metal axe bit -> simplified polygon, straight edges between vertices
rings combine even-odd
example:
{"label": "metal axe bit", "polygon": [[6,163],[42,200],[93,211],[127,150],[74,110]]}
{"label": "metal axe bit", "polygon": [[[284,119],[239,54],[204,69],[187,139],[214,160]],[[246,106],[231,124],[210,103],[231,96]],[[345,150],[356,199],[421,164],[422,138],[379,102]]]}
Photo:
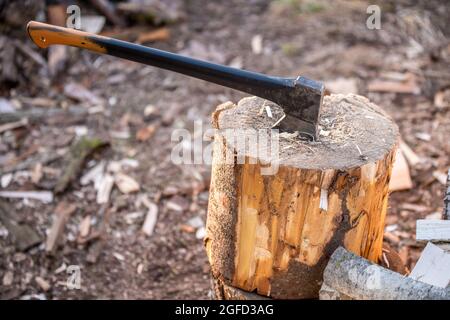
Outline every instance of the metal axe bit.
{"label": "metal axe bit", "polygon": [[320,114],[324,90],[324,84],[301,76],[294,78],[286,78],[269,76],[200,60],[128,42],[67,28],[60,27],[38,22],[32,21],[27,24],[27,30],[31,38],[36,45],[43,48],[56,44],[72,46],[87,49],[94,52],[106,54],[169,70],[241,91],[272,101],[282,107],[285,114],[284,118],[278,121],[277,127],[283,130],[291,132],[299,131],[310,135],[314,140],[317,136],[317,125]]}

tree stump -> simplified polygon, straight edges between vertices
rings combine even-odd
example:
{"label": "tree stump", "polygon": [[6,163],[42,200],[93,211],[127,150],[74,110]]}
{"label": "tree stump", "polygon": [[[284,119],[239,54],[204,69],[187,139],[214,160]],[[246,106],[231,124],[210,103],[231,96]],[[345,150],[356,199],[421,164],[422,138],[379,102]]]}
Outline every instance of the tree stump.
{"label": "tree stump", "polygon": [[[213,116],[213,126],[217,129],[214,136],[212,171],[205,243],[213,277],[220,283],[267,297],[285,299],[317,298],[322,281],[323,271],[332,253],[340,246],[375,263],[381,257],[384,225],[388,196],[388,188],[392,166],[398,142],[398,128],[382,110],[363,97],[355,95],[331,95],[324,98],[318,141],[308,141],[299,135],[284,133],[273,133],[271,127],[284,115],[280,107],[257,97],[244,98],[236,106],[231,101],[219,106]],[[278,140],[278,149],[275,156],[267,154],[266,140],[260,138],[260,132],[270,132],[272,145]],[[238,136],[243,137],[242,129],[251,129],[245,147],[229,133],[238,131]]]}

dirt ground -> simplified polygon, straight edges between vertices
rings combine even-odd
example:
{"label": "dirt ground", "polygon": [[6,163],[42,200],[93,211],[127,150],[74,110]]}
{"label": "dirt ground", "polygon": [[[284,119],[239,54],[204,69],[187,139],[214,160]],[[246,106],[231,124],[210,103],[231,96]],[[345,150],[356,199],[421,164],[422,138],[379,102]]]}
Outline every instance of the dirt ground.
{"label": "dirt ground", "polygon": [[[32,227],[44,241],[24,251],[16,247],[5,225],[0,222],[0,298],[81,299],[209,299],[211,294],[209,268],[201,237],[206,216],[210,167],[206,165],[176,165],[171,162],[171,134],[175,128],[185,128],[193,132],[194,121],[201,119],[206,128],[211,113],[217,105],[228,100],[238,101],[244,94],[169,72],[71,48],[68,68],[51,82],[42,70],[35,74],[21,74],[25,81],[14,87],[1,85],[1,93],[17,110],[83,108],[91,112],[80,119],[66,117],[52,121],[51,117],[15,130],[0,133],[0,173],[4,178],[7,166],[16,166],[27,159],[37,159],[32,166],[12,170],[12,181],[3,190],[53,190],[58,179],[67,168],[66,157],[71,144],[77,136],[101,137],[110,144],[91,156],[78,177],[48,205],[35,200],[14,199],[5,201],[19,221]],[[448,21],[450,6],[441,1],[378,1],[381,8],[381,30],[369,30],[366,26],[368,1],[335,1],[331,2],[283,0],[240,0],[218,1],[188,0],[182,6],[184,18],[168,26],[170,33],[169,39],[148,44],[154,47],[273,75],[292,76],[304,75],[325,82],[333,92],[351,91],[368,97],[387,111],[397,122],[403,139],[420,158],[420,162],[410,166],[413,186],[410,190],[392,192],[390,196],[385,240],[397,250],[409,269],[413,267],[424,245],[415,242],[415,220],[442,212],[444,186],[442,181],[450,165],[450,53]],[[98,205],[93,183],[81,185],[80,178],[101,161],[124,164],[122,170],[140,184],[140,191],[125,195],[114,186],[107,205]],[[56,205],[63,201],[74,204],[77,208],[66,224],[61,244],[51,256],[45,252],[45,238],[51,227]],[[158,216],[154,232],[150,237],[140,232],[147,211],[145,200],[158,204]],[[82,241],[79,235],[79,224],[89,215],[91,230],[101,229],[102,222],[108,221],[102,236]],[[63,266],[78,265],[81,270],[81,289],[69,289],[65,285],[68,275]],[[99,101],[76,101],[70,94],[70,83],[84,86]],[[62,156],[42,165],[42,178],[33,179],[37,164],[47,154],[58,154]],[[95,262],[88,262],[86,257],[98,248],[99,256]]]}

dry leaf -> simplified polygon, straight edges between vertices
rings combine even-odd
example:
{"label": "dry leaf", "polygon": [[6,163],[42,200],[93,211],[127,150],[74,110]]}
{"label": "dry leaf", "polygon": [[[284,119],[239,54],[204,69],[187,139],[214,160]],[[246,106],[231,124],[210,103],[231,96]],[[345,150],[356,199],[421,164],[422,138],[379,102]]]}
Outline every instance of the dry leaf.
{"label": "dry leaf", "polygon": [[157,128],[153,125],[145,127],[137,131],[136,136],[136,140],[143,142],[144,142],[151,138],[153,135],[156,129]]}

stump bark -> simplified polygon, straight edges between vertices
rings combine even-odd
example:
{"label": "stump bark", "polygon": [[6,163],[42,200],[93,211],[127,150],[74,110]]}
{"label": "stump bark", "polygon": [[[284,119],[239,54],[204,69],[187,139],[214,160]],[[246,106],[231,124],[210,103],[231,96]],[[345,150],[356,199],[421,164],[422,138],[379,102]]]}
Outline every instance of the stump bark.
{"label": "stump bark", "polygon": [[[323,271],[332,253],[340,246],[375,263],[381,257],[384,223],[387,206],[389,180],[398,141],[398,129],[391,119],[378,107],[363,97],[355,95],[331,95],[324,98],[318,141],[307,141],[299,135],[284,133],[275,133],[270,129],[283,114],[280,107],[257,97],[245,98],[236,105],[230,102],[219,106],[213,116],[213,126],[217,129],[214,136],[213,159],[205,245],[213,276],[220,283],[268,297],[286,299],[317,298],[322,281]],[[238,131],[238,137],[249,136],[244,146],[230,133]],[[277,144],[279,148],[275,154],[267,151]],[[261,133],[268,133],[272,138],[262,139]],[[266,146],[266,140],[271,141],[271,147]],[[253,129],[248,131],[243,134],[242,129]]]}

